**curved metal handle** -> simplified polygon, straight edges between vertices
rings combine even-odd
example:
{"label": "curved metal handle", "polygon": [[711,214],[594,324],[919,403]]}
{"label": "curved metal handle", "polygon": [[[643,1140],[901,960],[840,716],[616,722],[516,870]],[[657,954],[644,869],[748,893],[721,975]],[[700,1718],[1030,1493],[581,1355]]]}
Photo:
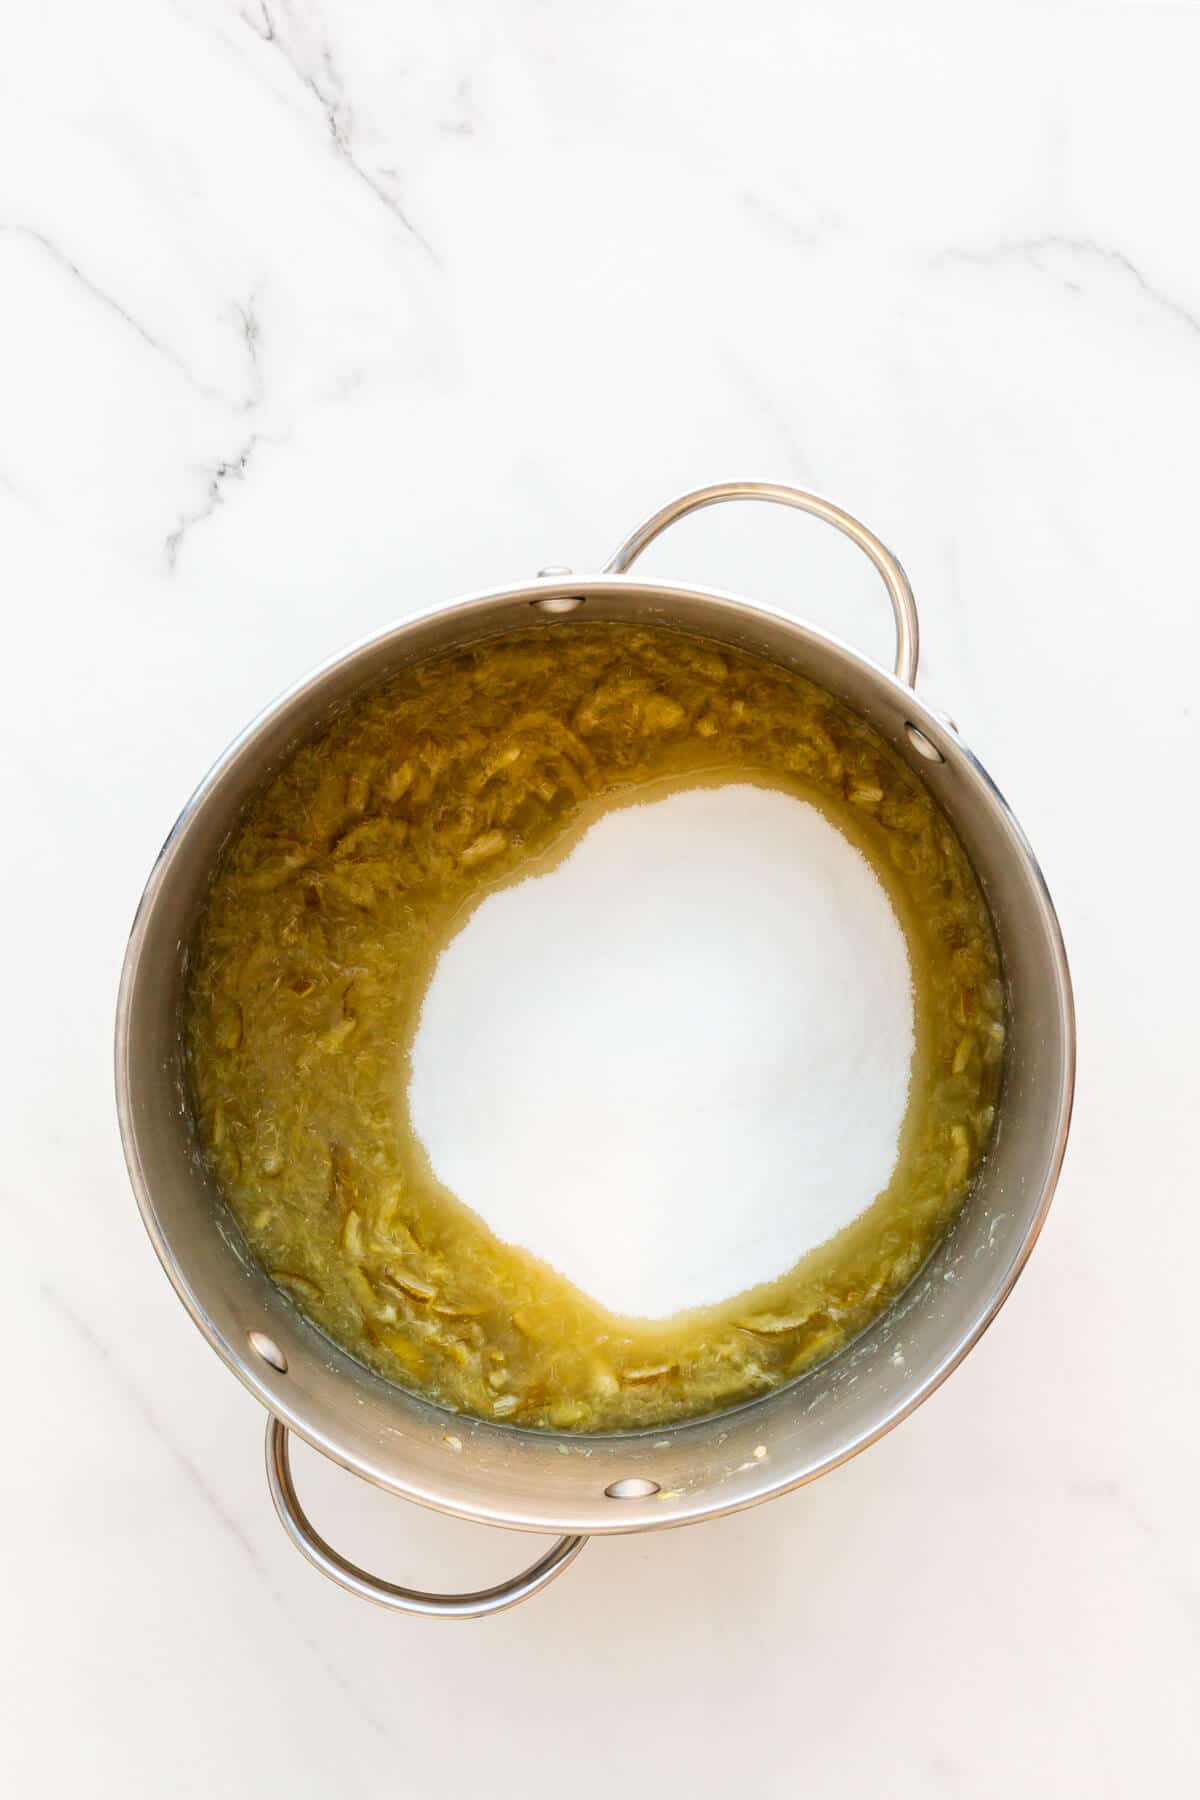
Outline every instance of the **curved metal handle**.
{"label": "curved metal handle", "polygon": [[352,1594],[396,1612],[441,1617],[474,1618],[506,1610],[529,1598],[547,1586],[573,1561],[588,1539],[583,1535],[562,1536],[544,1555],[518,1575],[494,1587],[462,1595],[432,1594],[399,1586],[373,1576],[342,1557],[320,1537],[305,1514],[296,1494],[291,1472],[287,1428],[275,1416],[269,1416],[266,1433],[266,1459],[268,1483],[277,1514],[292,1542],[315,1568]]}
{"label": "curved metal handle", "polygon": [[793,507],[831,523],[861,548],[882,576],[891,601],[896,631],[895,675],[908,686],[914,686],[918,664],[919,630],[916,605],[910,583],[899,561],[867,527],[841,508],[821,496],[788,485],[757,482],[729,482],[695,490],[672,501],[646,521],[622,544],[606,567],[605,573],[624,573],[648,545],[671,525],[691,512],[730,500],[759,500]]}

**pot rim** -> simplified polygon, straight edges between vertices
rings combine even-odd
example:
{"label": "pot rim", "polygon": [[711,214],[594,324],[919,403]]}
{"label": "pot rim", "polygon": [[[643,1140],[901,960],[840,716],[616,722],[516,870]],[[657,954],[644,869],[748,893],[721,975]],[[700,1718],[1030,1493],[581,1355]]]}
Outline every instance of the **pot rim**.
{"label": "pot rim", "polygon": [[[942,1385],[992,1324],[1022,1273],[1045,1222],[1062,1166],[1070,1126],[1076,1074],[1076,1021],[1071,977],[1058,917],[1037,857],[998,786],[946,717],[882,665],[836,636],[778,608],[762,605],[716,587],[654,581],[639,573],[558,576],[486,589],[423,609],[354,640],[306,672],[267,703],[227,745],[189,795],[157,855],[135,912],[120,974],[114,1048],[117,1110],[126,1165],[144,1226],[165,1272],[194,1324],[243,1385],[295,1435],[342,1467],[399,1496],[462,1519],[536,1533],[577,1530],[600,1536],[662,1529],[728,1515],[800,1487],[840,1466],[895,1428]],[[1035,888],[1056,977],[1062,1028],[1062,1071],[1053,1137],[1040,1195],[1014,1256],[968,1328],[924,1378],[873,1423],[848,1439],[839,1450],[798,1473],[775,1469],[767,1459],[755,1484],[731,1497],[681,1496],[667,1507],[636,1501],[579,1524],[484,1503],[473,1505],[438,1492],[430,1484],[387,1476],[316,1427],[292,1404],[291,1391],[219,1330],[192,1287],[158,1215],[140,1156],[131,1097],[131,1004],[141,951],[157,897],[201,805],[221,777],[286,710],[339,668],[364,653],[395,642],[400,667],[404,639],[430,623],[484,621],[501,606],[581,596],[585,599],[634,592],[652,603],[638,614],[648,624],[701,636],[672,617],[672,604],[692,600],[714,604],[751,629],[759,623],[826,646],[849,659],[894,697],[946,762],[959,765],[984,791]],[[714,1421],[769,1408],[809,1377],[728,1411],[645,1431],[590,1436],[586,1443],[634,1446],[669,1429],[673,1437],[712,1427]],[[580,1434],[533,1432],[456,1414],[398,1390],[443,1420],[445,1429],[482,1429],[549,1443],[579,1444]],[[493,631],[464,632],[462,642],[476,642],[514,627],[511,618]],[[920,1272],[888,1311],[900,1308],[922,1281]],[[853,1355],[853,1341],[837,1357]]]}

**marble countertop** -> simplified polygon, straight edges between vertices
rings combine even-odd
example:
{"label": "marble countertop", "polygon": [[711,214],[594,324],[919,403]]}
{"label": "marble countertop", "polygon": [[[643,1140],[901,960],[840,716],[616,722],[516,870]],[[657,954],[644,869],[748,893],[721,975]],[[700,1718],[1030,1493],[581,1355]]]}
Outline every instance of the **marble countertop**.
{"label": "marble countertop", "polygon": [[[6,836],[2,1303],[9,1378],[0,1513],[4,1597],[0,1787],[39,1796],[608,1795],[616,1784],[697,1796],[1115,1796],[1187,1793],[1200,1778],[1196,1268],[1198,595],[1195,540],[1200,353],[1198,5],[763,4],[305,0],[70,0],[9,16],[0,118],[0,506],[7,684],[0,726]],[[954,714],[1035,841],[1060,909],[1078,988],[1081,1060],[1076,1130],[1049,1228],[1003,1316],[952,1381],[898,1432],[813,1488],[718,1524],[599,1543],[532,1605],[476,1626],[389,1618],[323,1583],[284,1540],[263,1486],[260,1411],[194,1332],[158,1269],[130,1197],[113,1120],[109,1051],[117,969],[142,881],[183,798],[230,736],[271,695],[345,642],[409,611],[557,563],[594,569],[638,519],[687,486],[758,475],[815,486],[865,517],[907,562],[923,613],[922,692]],[[888,660],[890,620],[869,568],[812,522],[747,507],[694,520],[648,554],[645,567],[789,607]],[[403,1580],[463,1588],[509,1574],[527,1543],[403,1505],[298,1451],[296,1474],[316,1519],[348,1553]]]}

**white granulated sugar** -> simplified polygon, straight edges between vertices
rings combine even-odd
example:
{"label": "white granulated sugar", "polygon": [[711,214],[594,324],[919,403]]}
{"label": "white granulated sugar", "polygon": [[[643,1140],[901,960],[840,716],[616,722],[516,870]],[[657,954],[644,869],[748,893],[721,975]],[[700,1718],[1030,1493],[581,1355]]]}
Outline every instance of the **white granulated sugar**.
{"label": "white granulated sugar", "polygon": [[411,1063],[410,1114],[437,1176],[503,1240],[532,1252],[613,1313],[656,1319],[723,1300],[782,1273],[857,1217],[887,1185],[896,1161],[913,1051],[913,996],[906,941],[885,889],[863,855],[812,805],[771,789],[736,784],[687,790],[604,814],[557,868],[486,897],[442,954],[424,1003]]}

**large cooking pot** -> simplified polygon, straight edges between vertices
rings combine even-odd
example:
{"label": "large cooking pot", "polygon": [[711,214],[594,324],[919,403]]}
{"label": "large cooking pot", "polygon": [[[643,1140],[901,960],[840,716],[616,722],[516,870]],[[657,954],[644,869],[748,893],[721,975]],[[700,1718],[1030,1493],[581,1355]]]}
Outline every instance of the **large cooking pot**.
{"label": "large cooking pot", "polygon": [[[135,920],[122,974],[116,1029],[116,1097],[129,1173],[149,1235],[178,1295],[212,1346],[267,1409],[267,1474],[282,1524],[309,1560],[348,1590],[395,1610],[467,1617],[501,1610],[541,1589],[575,1557],[589,1534],[661,1529],[716,1517],[800,1486],[847,1460],[904,1418],[948,1376],[996,1315],[1031,1251],[1052,1196],[1067,1138],[1074,1074],[1074,1019],[1068,967],[1053,906],[1029,845],[997,789],[950,722],[914,694],[918,640],[915,604],[902,568],[869,530],[830,501],[786,486],[744,483],[706,488],[671,502],[630,537],[599,576],[548,571],[533,584],[482,594],[408,620],[348,650],[277,700],[231,745],[188,802],[154,866]],[[979,876],[1002,950],[1008,1009],[1007,1054],[994,1138],[958,1222],[898,1301],[837,1356],[786,1387],[733,1411],[664,1429],[588,1438],[588,1456],[560,1455],[561,1436],[455,1415],[411,1396],[358,1363],[308,1323],[257,1264],[206,1170],[189,1102],[181,1027],[189,949],[215,863],[249,796],[319,722],[400,664],[549,617],[568,630],[571,613],[597,620],[651,620],[764,655],[812,679],[867,720],[916,771],[955,825]],[[641,551],[675,519],[734,497],[783,503],[822,518],[855,541],[884,578],[898,635],[894,675],[811,626],[723,593],[646,581],[627,572]],[[289,1430],[354,1473],[398,1495],[464,1518],[560,1537],[550,1551],[513,1580],[479,1594],[433,1596],[387,1583],[353,1566],[319,1538],[297,1500],[288,1461]]]}

